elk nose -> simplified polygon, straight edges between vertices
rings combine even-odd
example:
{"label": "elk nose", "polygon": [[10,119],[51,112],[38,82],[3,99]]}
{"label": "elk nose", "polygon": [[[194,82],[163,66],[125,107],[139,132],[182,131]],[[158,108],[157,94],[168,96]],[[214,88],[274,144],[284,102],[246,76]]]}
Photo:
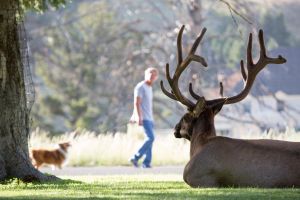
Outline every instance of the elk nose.
{"label": "elk nose", "polygon": [[178,124],[176,124],[174,132],[174,136],[177,138],[181,138],[181,134],[180,133],[181,127],[179,122]]}
{"label": "elk nose", "polygon": [[180,133],[178,132],[180,131],[175,131],[174,134],[175,138],[181,138],[182,137]]}

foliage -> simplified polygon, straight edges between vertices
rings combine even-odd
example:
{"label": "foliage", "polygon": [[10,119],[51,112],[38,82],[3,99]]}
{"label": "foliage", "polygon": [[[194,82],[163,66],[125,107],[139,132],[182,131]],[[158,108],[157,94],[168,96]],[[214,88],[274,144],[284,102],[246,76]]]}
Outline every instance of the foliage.
{"label": "foliage", "polygon": [[262,200],[269,199],[275,200],[284,199],[300,199],[300,190],[295,188],[287,189],[269,189],[247,188],[215,188],[193,189],[191,188],[182,181],[181,175],[157,175],[147,175],[131,176],[127,175],[119,176],[106,176],[70,177],[64,177],[69,179],[60,182],[40,184],[26,184],[22,183],[16,184],[16,180],[9,184],[0,185],[0,199],[31,199],[29,200],[38,199],[212,199],[216,200],[246,199],[258,199]]}
{"label": "foliage", "polygon": [[[187,28],[183,37],[183,50],[185,54],[201,28],[206,25],[208,30],[199,50],[207,60],[210,66],[205,73],[199,75],[202,71],[192,63],[191,69],[182,75],[181,84],[185,88],[195,73],[199,78],[194,81],[201,84],[195,85],[195,90],[200,91],[199,85],[206,88],[218,86],[217,76],[224,71],[237,70],[239,60],[245,57],[245,49],[248,33],[254,29],[254,25],[247,22],[237,15],[231,16],[225,4],[208,1],[203,1],[201,9],[196,13],[201,13],[200,20],[191,9],[190,1],[127,1],[121,2],[104,0],[100,1],[90,0],[88,1],[75,1],[56,11],[49,10],[42,15],[37,15],[30,12],[27,16],[27,25],[31,42],[31,48],[34,58],[35,79],[37,90],[36,104],[33,108],[33,126],[42,128],[55,133],[60,133],[78,128],[84,128],[103,133],[108,132],[125,131],[127,122],[131,114],[133,106],[133,89],[136,83],[142,80],[144,69],[148,66],[158,67],[161,72],[160,79],[164,79],[164,66],[166,62],[170,63],[172,73],[176,64],[176,37],[179,25],[186,24]],[[174,102],[165,104],[166,97],[161,94],[158,84],[154,84],[154,111],[156,122],[156,126],[160,128],[172,127],[184,110]],[[263,17],[261,9],[256,5],[250,5],[241,1],[232,1],[231,4],[244,15],[250,16],[252,22]],[[283,40],[284,34],[272,34],[268,36],[269,46]],[[276,23],[265,23],[276,31]],[[280,27],[285,26],[282,18]]]}
{"label": "foliage", "polygon": [[[132,30],[133,23],[122,22],[122,28],[116,12],[111,12],[110,5],[104,2],[91,4],[87,3],[75,3],[63,12],[49,12],[35,20],[35,27],[42,26],[45,21],[59,25],[31,32],[33,38],[44,38],[44,40],[33,42],[32,47],[36,65],[36,73],[41,84],[37,86],[42,93],[37,98],[37,102],[42,105],[33,108],[33,117],[38,120],[39,126],[53,132],[60,132],[79,127],[104,132],[108,130],[113,132],[119,130],[125,131],[127,122],[132,112],[133,89],[135,84],[143,79],[143,72],[147,65],[152,65],[154,59],[147,53],[149,38],[143,38],[141,33],[136,30]],[[59,14],[59,18],[54,17]],[[49,129],[49,124],[53,126]]]}
{"label": "foliage", "polygon": [[[214,32],[216,36],[211,38],[210,43],[210,48],[212,52],[210,63],[217,64],[218,70],[221,70],[221,68],[226,68],[236,69],[239,60],[245,56],[245,42],[247,38],[247,33],[250,31],[248,26],[243,26],[237,27],[237,25],[232,22],[232,17],[227,15],[223,12],[213,11],[211,19],[205,22],[209,24],[213,23],[214,24],[213,28],[210,32]],[[240,29],[236,31],[231,31],[235,29]],[[245,33],[242,36],[241,33]],[[217,74],[216,72],[213,73]],[[215,78],[216,81],[216,77]]]}
{"label": "foliage", "polygon": [[[47,113],[47,117],[54,119],[60,115],[61,123],[65,125],[64,131],[74,127],[89,128],[93,130],[105,130],[109,127],[118,127],[120,122],[125,125],[131,111],[128,110],[128,106],[121,108],[117,106],[121,101],[126,105],[129,100],[127,94],[119,91],[129,91],[123,87],[133,88],[133,85],[124,85],[128,81],[122,75],[130,71],[120,69],[121,62],[117,57],[123,57],[121,49],[125,48],[135,35],[124,33],[123,30],[118,28],[118,24],[113,20],[115,18],[106,5],[101,3],[93,6],[93,15],[87,14],[86,10],[91,8],[88,3],[80,3],[61,15],[58,22],[52,18],[53,23],[61,23],[59,30],[54,28],[43,31],[35,35],[46,35],[47,41],[43,43],[44,51],[39,51],[35,52],[36,63],[39,67],[37,70],[37,75],[42,78],[43,82],[51,90],[41,99],[58,99],[63,105],[50,104],[45,102],[45,106],[50,113]],[[35,116],[40,118],[46,114],[40,110],[32,110]],[[79,23],[67,22],[74,19],[79,15],[87,15],[79,19]],[[120,114],[127,115],[117,123]],[[109,46],[102,46],[108,42]],[[46,15],[41,17],[49,18]],[[120,35],[123,35],[121,40]]]}
{"label": "foliage", "polygon": [[27,9],[42,13],[43,12],[51,7],[58,8],[65,5],[67,3],[71,1],[69,0],[20,0],[20,5],[22,6],[23,10],[27,10]]}
{"label": "foliage", "polygon": [[291,35],[287,29],[286,24],[285,26],[284,15],[281,13],[277,15],[269,12],[265,14],[263,23],[266,30],[266,38],[267,36],[268,40],[273,39],[275,40],[278,46],[284,46],[284,47],[288,46],[292,46],[291,43]]}

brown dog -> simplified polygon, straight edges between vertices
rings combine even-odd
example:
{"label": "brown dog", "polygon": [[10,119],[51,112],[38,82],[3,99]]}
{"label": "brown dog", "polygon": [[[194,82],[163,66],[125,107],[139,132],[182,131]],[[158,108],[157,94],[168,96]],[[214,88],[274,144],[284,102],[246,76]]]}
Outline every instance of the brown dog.
{"label": "brown dog", "polygon": [[45,164],[49,164],[52,165],[52,169],[56,169],[54,168],[57,167],[60,169],[62,168],[62,164],[65,162],[67,157],[68,149],[71,145],[69,142],[64,142],[66,143],[62,143],[58,144],[58,148],[52,150],[42,149],[32,149],[30,153],[31,153],[31,158],[32,162],[35,167],[35,168],[39,169],[40,166],[45,163]]}

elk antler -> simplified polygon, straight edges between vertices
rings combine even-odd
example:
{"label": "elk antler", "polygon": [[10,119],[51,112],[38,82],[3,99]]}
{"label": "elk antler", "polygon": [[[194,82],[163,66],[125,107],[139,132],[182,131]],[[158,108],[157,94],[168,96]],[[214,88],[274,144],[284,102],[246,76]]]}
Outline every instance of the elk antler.
{"label": "elk antler", "polygon": [[183,96],[179,90],[178,84],[178,80],[182,72],[184,71],[191,61],[195,61],[200,63],[206,67],[207,65],[205,59],[202,57],[194,54],[196,50],[206,31],[206,28],[203,29],[200,35],[195,41],[187,57],[182,61],[182,51],[181,42],[184,26],[182,26],[179,32],[177,40],[178,64],[173,78],[171,78],[169,71],[169,63],[166,64],[166,76],[168,81],[171,88],[171,93],[166,90],[163,85],[163,83],[161,80],[161,88],[164,93],[169,97],[180,102],[188,107],[188,110],[192,111],[196,116],[204,110],[206,105],[212,106],[220,103],[229,104],[237,103],[242,100],[248,95],[255,80],[257,74],[265,67],[269,64],[283,64],[287,60],[280,55],[276,58],[272,58],[267,56],[264,41],[263,35],[263,31],[259,29],[259,35],[260,55],[259,59],[255,65],[252,58],[252,35],[250,32],[249,36],[247,50],[247,74],[245,69],[243,60],[241,60],[241,71],[244,81],[244,87],[242,91],[238,94],[234,96],[230,97],[223,97],[223,86],[220,82],[220,92],[221,98],[210,100],[206,100],[195,93],[192,88],[191,82],[189,86],[189,91],[192,97],[198,100],[196,104],[190,100]]}
{"label": "elk antler", "polygon": [[[170,98],[180,102],[188,107],[189,110],[193,110],[196,105],[190,100],[183,95],[180,91],[178,85],[178,81],[180,76],[190,63],[192,61],[198,62],[202,64],[203,66],[207,67],[207,64],[204,58],[198,55],[195,55],[195,52],[204,35],[206,31],[206,28],[203,29],[200,34],[195,41],[186,58],[183,61],[182,54],[182,43],[181,45],[183,31],[185,26],[183,25],[180,30],[177,39],[177,49],[178,63],[173,78],[171,78],[169,70],[169,65],[167,62],[166,67],[166,77],[171,88],[171,92],[168,92],[165,88],[163,84],[163,81],[160,82],[161,88],[165,95],[166,95]],[[190,85],[190,90],[191,94],[194,98],[199,99],[200,97],[193,92]]]}
{"label": "elk antler", "polygon": [[[242,100],[248,95],[257,75],[263,68],[269,64],[282,64],[286,62],[286,59],[284,58],[280,55],[276,58],[272,58],[267,56],[266,54],[266,50],[264,42],[263,31],[259,29],[259,36],[260,55],[259,59],[256,64],[253,63],[252,54],[252,35],[250,32],[249,36],[247,50],[247,68],[248,74],[246,74],[246,73],[243,60],[242,59],[240,63],[241,67],[241,71],[244,81],[244,87],[242,91],[238,94],[234,96],[226,98],[226,100],[225,104],[231,104],[236,103]],[[210,100],[212,101],[210,102],[214,101],[216,100]]]}

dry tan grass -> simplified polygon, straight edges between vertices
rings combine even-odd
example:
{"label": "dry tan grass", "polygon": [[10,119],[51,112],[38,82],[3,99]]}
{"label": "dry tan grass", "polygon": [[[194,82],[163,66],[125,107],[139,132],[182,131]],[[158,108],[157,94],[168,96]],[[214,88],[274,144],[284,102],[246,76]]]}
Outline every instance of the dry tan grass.
{"label": "dry tan grass", "polygon": [[242,135],[232,135],[231,137],[235,138],[246,139],[269,139],[280,140],[291,141],[295,141],[300,142],[300,132],[295,131],[295,129],[291,128],[286,128],[286,131],[284,132],[280,132],[272,130],[268,131],[269,132],[260,133],[252,132],[251,130],[246,133]]}
{"label": "dry tan grass", "polygon": [[[109,165],[129,165],[128,160],[143,142],[141,130],[131,129],[129,133],[103,134],[98,134],[85,130],[78,131],[78,133],[74,139],[72,139],[74,132],[64,134],[60,136],[52,137],[47,133],[37,129],[32,132],[30,140],[30,147],[51,147],[60,142],[67,141],[71,141],[72,147],[69,154],[68,163],[69,166],[86,166]],[[189,156],[189,142],[183,139],[178,139],[174,137],[172,131],[156,131],[156,137],[153,148],[153,165],[182,165],[188,162]],[[238,138],[252,139],[256,138],[265,139],[276,139],[292,141],[300,141],[300,133],[292,129],[287,129],[287,131],[283,133],[278,133],[270,130],[268,133],[256,134],[250,132],[242,136],[232,136]]]}
{"label": "dry tan grass", "polygon": [[[71,141],[72,145],[69,154],[68,165],[75,166],[115,165],[129,165],[128,159],[133,155],[138,148],[143,142],[143,137],[139,134],[134,133],[132,134],[121,133],[111,134],[97,134],[94,132],[83,130],[73,139],[72,138],[73,133],[67,133],[63,135],[55,137],[50,137],[48,133],[41,131],[38,129],[31,133],[30,147],[45,147],[49,148],[53,147],[58,143],[64,141]],[[153,165],[174,165],[183,164],[187,162],[189,154],[189,144],[187,141],[174,138],[173,134],[161,134],[157,133],[153,148]]]}

